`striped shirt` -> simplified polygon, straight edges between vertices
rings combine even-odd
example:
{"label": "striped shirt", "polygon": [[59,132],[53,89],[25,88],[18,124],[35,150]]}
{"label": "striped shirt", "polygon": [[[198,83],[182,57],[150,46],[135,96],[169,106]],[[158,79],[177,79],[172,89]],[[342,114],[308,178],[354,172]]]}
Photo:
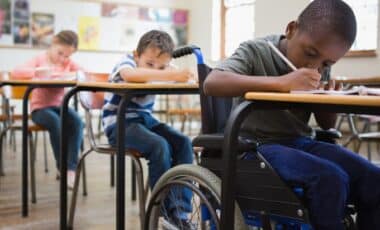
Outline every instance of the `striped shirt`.
{"label": "striped shirt", "polygon": [[[125,119],[139,118],[143,118],[143,119],[147,116],[151,116],[154,104],[155,96],[153,95],[145,95],[141,96],[135,97],[127,104]],[[107,92],[109,93],[105,93],[104,99],[104,103],[102,117],[102,121],[105,132],[108,137],[112,128],[116,122],[117,118],[117,111],[121,96],[117,94]],[[137,68],[136,62],[134,61],[133,56],[126,54],[122,59],[113,69],[109,77],[109,82],[119,83],[121,82],[125,82],[121,76],[120,71],[125,68]]]}

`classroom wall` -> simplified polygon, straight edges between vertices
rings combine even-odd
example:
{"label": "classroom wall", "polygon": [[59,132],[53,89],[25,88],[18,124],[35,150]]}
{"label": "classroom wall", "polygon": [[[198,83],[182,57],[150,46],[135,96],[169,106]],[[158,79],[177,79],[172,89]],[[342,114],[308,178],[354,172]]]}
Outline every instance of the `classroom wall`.
{"label": "classroom wall", "polygon": [[[83,51],[79,51],[74,54],[72,58],[87,70],[97,72],[109,72],[113,66],[120,58],[123,54],[123,52],[105,52]],[[0,48],[0,71],[8,71],[38,54],[44,51],[43,49],[7,48]],[[194,11],[194,5],[190,6],[188,0],[117,0],[108,0],[108,2],[116,2],[140,5],[145,6],[165,7],[174,8],[188,9],[190,14],[189,39],[194,40],[191,34],[198,34],[194,30],[193,26],[197,21],[193,22],[192,12]],[[32,0],[31,11],[37,10],[41,8],[45,9],[49,7],[54,9],[65,1],[65,2],[73,0]],[[195,6],[199,6],[201,2],[200,0],[194,0]],[[96,1],[99,2],[107,2],[107,0],[103,1]],[[77,2],[85,2],[79,0]],[[196,35],[194,39],[198,39]]]}
{"label": "classroom wall", "polygon": [[[190,13],[189,30],[189,43],[197,45],[201,47],[206,60],[211,60],[212,34],[211,35],[212,24],[212,8],[213,0],[192,0],[191,3],[186,0],[105,0],[112,2],[118,2],[150,6],[181,8],[188,9]],[[288,22],[296,18],[300,12],[309,2],[309,0],[256,0],[255,9],[255,32],[257,37],[275,33],[283,33]],[[380,57],[367,57],[359,58],[344,58],[333,67],[333,75],[360,76],[367,76],[380,75]],[[90,52],[80,51],[74,55],[73,59],[82,64],[86,69],[99,72],[108,72],[112,66],[120,57],[123,53],[107,52]],[[42,50],[36,49],[26,49],[0,48],[0,70],[8,70],[39,53]],[[46,1],[42,0],[43,4],[56,4],[60,1],[70,1],[68,0],[52,0]],[[185,65],[193,65],[194,61],[191,58],[181,63]],[[250,20],[245,18],[241,20],[243,24],[244,20]],[[380,53],[380,46],[378,46],[378,53]],[[380,43],[380,31],[378,38]],[[212,62],[208,61],[208,63],[213,64]]]}

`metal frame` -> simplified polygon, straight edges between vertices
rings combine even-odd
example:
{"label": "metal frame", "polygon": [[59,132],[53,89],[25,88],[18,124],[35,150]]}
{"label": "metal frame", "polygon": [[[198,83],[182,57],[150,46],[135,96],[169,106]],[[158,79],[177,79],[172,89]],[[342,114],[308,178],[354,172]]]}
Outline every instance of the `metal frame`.
{"label": "metal frame", "polygon": [[22,108],[22,212],[22,217],[28,217],[28,103],[30,94],[34,88],[57,88],[73,86],[73,83],[56,83],[52,82],[51,84],[38,83],[38,82],[34,83],[18,81],[19,82],[13,82],[11,80],[7,81],[0,82],[1,87],[8,85],[13,86],[28,86],[24,94]]}

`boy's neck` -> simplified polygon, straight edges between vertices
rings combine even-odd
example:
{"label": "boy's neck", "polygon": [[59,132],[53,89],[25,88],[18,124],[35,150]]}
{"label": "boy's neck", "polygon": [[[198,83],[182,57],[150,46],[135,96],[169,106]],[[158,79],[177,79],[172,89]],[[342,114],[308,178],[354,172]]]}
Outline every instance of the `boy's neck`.
{"label": "boy's neck", "polygon": [[284,56],[288,56],[286,55],[287,53],[287,40],[288,39],[284,38],[280,40],[279,43],[279,47],[278,47],[281,52]]}

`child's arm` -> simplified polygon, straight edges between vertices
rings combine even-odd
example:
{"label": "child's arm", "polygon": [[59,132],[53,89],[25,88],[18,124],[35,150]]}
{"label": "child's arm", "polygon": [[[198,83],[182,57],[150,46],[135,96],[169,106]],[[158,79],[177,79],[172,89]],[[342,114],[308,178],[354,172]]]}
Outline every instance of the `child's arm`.
{"label": "child's arm", "polygon": [[35,75],[35,70],[38,65],[38,61],[37,57],[36,57],[23,64],[19,66],[18,66],[11,71],[11,78],[14,79],[30,79],[34,77]]}
{"label": "child's arm", "polygon": [[120,70],[120,75],[123,79],[124,81],[129,82],[139,83],[143,83],[151,81],[167,81],[186,82],[192,79],[193,75],[189,70],[185,69],[182,70],[170,69],[161,70],[144,68],[124,68]]}
{"label": "child's arm", "polygon": [[218,70],[213,70],[207,78],[204,84],[206,94],[217,96],[243,96],[246,92],[253,91],[288,92],[292,90],[310,90],[318,88],[321,75],[315,70],[305,68],[301,68],[288,74],[279,77],[269,76],[251,76]]}

